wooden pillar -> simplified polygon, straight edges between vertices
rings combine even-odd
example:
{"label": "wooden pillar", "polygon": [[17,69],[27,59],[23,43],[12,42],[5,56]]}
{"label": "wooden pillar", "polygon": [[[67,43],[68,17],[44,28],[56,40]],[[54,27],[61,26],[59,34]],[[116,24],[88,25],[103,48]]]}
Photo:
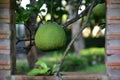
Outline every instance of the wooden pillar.
{"label": "wooden pillar", "polygon": [[[11,62],[12,63],[11,61],[12,57],[11,59],[11,54],[15,54],[15,44],[14,44],[15,42],[15,37],[14,36],[10,36],[14,33],[15,35],[15,25],[14,27],[15,23],[13,18],[14,13],[14,9],[13,11],[12,8],[10,5],[12,1],[10,0],[0,0],[0,80],[12,80],[10,79],[12,70]],[[14,43],[11,42],[13,42],[14,40]]]}
{"label": "wooden pillar", "polygon": [[10,51],[11,65],[11,74],[15,74],[16,68],[16,25],[15,12],[15,3],[16,5],[15,1],[17,0],[10,0],[10,13],[11,11],[10,16],[10,30],[11,34],[10,41]]}
{"label": "wooden pillar", "polygon": [[106,64],[107,72],[109,76],[111,79],[112,80],[120,80],[120,0],[107,0],[107,18],[106,16],[107,20],[106,18],[107,22],[107,26],[106,37],[106,53],[107,55],[106,60]]}

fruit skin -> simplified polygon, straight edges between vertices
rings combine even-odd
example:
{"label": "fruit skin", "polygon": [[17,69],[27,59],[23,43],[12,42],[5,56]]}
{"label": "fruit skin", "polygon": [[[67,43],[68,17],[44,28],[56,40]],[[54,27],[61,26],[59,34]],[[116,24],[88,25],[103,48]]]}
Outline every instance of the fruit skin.
{"label": "fruit skin", "polygon": [[93,13],[96,18],[105,18],[106,14],[106,10],[105,3],[100,4],[96,5],[93,9]]}
{"label": "fruit skin", "polygon": [[35,43],[38,48],[39,49],[43,51],[47,51],[59,49],[65,46],[66,42],[66,35],[63,28],[55,22],[46,22],[46,23],[41,25],[38,29],[35,36]]}

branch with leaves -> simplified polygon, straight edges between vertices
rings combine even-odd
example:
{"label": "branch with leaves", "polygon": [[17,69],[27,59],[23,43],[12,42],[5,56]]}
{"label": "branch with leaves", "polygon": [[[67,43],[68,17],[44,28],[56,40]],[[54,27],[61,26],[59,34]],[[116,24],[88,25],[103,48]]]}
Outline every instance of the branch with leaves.
{"label": "branch with leaves", "polygon": [[[91,6],[90,4],[86,9],[76,16],[70,20],[63,24],[61,25],[64,27],[66,27],[71,24],[75,22],[87,14]],[[94,4],[93,7],[97,5],[98,4]],[[77,14],[77,13],[76,12],[76,14]]]}

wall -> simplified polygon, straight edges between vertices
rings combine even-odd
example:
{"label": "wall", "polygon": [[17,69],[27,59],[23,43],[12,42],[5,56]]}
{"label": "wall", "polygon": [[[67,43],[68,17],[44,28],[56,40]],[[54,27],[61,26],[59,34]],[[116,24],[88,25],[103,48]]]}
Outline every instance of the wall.
{"label": "wall", "polygon": [[[13,68],[11,65],[12,64],[11,55],[13,58],[14,51],[15,53],[15,49],[14,46],[15,48],[15,43],[12,42],[15,42],[15,37],[11,36],[12,34],[13,36],[13,32],[15,35],[15,32],[14,28],[15,28],[13,21],[14,23],[15,18],[13,18],[14,16],[14,10],[11,9],[13,8],[9,5],[12,3],[12,0],[11,1],[9,0],[0,0],[0,80],[10,80],[10,76]],[[11,45],[12,43],[12,47]]]}
{"label": "wall", "polygon": [[106,64],[107,72],[111,79],[112,80],[120,80],[120,0],[107,0],[107,25],[106,40],[106,53],[107,55],[106,60]]}

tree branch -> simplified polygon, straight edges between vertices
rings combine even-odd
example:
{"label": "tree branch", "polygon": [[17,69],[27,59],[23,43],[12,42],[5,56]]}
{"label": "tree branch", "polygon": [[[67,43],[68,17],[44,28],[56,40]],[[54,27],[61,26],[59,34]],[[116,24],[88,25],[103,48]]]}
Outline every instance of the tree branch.
{"label": "tree branch", "polygon": [[56,80],[62,80],[62,78],[60,74],[61,65],[62,65],[68,52],[71,47],[73,43],[82,31],[86,26],[88,22],[88,20],[90,16],[92,10],[96,3],[96,0],[94,0],[90,6],[89,7],[88,11],[86,12],[88,12],[86,21],[85,22],[80,30],[74,37],[68,45],[66,49],[63,54],[63,58],[61,60],[60,64],[58,64],[58,68],[55,74],[55,76]]}
{"label": "tree branch", "polygon": [[[16,46],[19,42],[26,41],[31,41],[29,40],[31,39],[21,39],[17,38]],[[35,40],[32,38],[31,40]]]}
{"label": "tree branch", "polygon": [[[79,16],[76,16],[70,20],[63,24],[61,25],[64,27],[66,27],[71,24],[78,20],[82,17],[87,14],[91,6],[90,4],[85,10],[81,12],[82,13],[77,15]],[[97,5],[97,1],[95,1],[95,5],[94,3],[93,7]]]}

